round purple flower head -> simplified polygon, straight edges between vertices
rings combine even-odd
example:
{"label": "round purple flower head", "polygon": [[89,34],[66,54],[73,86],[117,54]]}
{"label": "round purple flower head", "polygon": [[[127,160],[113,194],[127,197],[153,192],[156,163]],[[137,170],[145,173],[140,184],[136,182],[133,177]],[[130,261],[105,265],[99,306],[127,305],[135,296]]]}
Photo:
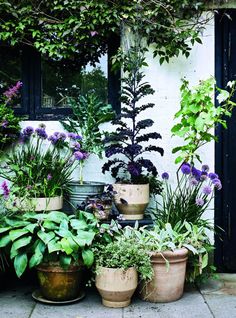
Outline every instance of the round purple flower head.
{"label": "round purple flower head", "polygon": [[58,142],[58,138],[54,135],[52,135],[48,137],[48,140],[52,142],[50,143],[54,145]]}
{"label": "round purple flower head", "polygon": [[39,138],[46,139],[47,139],[48,136],[45,130],[45,128],[39,128],[41,127],[37,128],[36,127],[35,131]]}
{"label": "round purple flower head", "polygon": [[188,175],[186,174],[190,174],[191,170],[190,165],[185,163],[181,166],[181,169],[182,173]]}
{"label": "round purple flower head", "polygon": [[168,180],[169,178],[169,174],[166,172],[164,172],[164,174],[163,172],[161,176],[163,180]]}
{"label": "round purple flower head", "polygon": [[3,191],[3,195],[5,199],[7,199],[10,193],[10,189],[9,189],[6,181],[5,181],[1,184],[1,188]]}
{"label": "round purple flower head", "polygon": [[76,160],[83,160],[84,158],[84,156],[82,152],[78,151],[76,151],[75,153],[74,151],[74,156]]}
{"label": "round purple flower head", "polygon": [[220,180],[218,179],[214,179],[213,178],[212,183],[214,186],[214,188],[218,189],[216,190],[221,190],[222,189],[222,185]]}
{"label": "round purple flower head", "polygon": [[204,200],[201,198],[196,198],[195,204],[198,206],[203,206],[204,204]]}
{"label": "round purple flower head", "polygon": [[30,126],[28,126],[23,130],[23,134],[27,136],[31,136],[34,132],[34,128]]}
{"label": "round purple flower head", "polygon": [[219,179],[219,176],[215,173],[209,173],[209,177],[211,180],[218,179]]}
{"label": "round purple flower head", "polygon": [[66,135],[66,134],[62,132],[60,133],[59,134],[59,139],[63,141],[65,140],[67,136]]}
{"label": "round purple flower head", "polygon": [[212,192],[212,190],[210,186],[205,186],[203,189],[203,193],[207,195],[210,195]]}
{"label": "round purple flower head", "polygon": [[195,180],[200,181],[202,173],[203,172],[199,170],[194,167],[192,167],[192,175],[197,179]]}
{"label": "round purple flower head", "polygon": [[205,181],[208,177],[208,173],[206,171],[202,171],[200,179],[201,181]]}
{"label": "round purple flower head", "polygon": [[75,151],[79,151],[81,147],[79,143],[77,142],[73,144],[73,150]]}
{"label": "round purple flower head", "polygon": [[207,165],[202,165],[202,171],[204,172],[208,172],[209,170],[209,166]]}
{"label": "round purple flower head", "polygon": [[193,177],[190,181],[190,185],[194,186],[198,185],[199,182],[194,178]]}

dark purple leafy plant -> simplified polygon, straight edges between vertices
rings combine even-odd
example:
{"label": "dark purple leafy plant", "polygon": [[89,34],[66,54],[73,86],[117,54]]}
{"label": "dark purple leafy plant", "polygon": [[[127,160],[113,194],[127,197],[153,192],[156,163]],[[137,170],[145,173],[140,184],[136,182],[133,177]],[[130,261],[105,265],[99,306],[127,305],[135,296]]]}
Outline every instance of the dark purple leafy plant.
{"label": "dark purple leafy plant", "polygon": [[145,145],[145,143],[162,138],[160,134],[156,132],[150,132],[146,130],[154,124],[153,119],[139,119],[140,115],[147,109],[155,107],[153,103],[140,104],[141,100],[149,95],[155,94],[149,83],[143,80],[145,76],[141,68],[146,65],[144,54],[144,50],[139,47],[135,46],[130,48],[126,54],[122,58],[124,74],[122,81],[122,85],[121,100],[124,106],[122,107],[121,112],[111,124],[117,126],[116,131],[107,135],[105,139],[106,144],[105,153],[107,158],[114,157],[106,162],[103,167],[103,173],[110,171],[113,177],[118,181],[137,183],[144,183],[149,182],[151,178],[155,178],[158,173],[156,167],[150,159],[145,158],[145,154],[149,152],[157,152],[162,156],[164,151],[161,147],[151,144]]}

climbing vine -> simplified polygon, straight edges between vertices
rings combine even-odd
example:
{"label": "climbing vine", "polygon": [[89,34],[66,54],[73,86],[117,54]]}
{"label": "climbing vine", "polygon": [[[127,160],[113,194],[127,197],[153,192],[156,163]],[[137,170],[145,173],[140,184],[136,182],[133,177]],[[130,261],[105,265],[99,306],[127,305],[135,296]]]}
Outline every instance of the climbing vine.
{"label": "climbing vine", "polygon": [[197,0],[105,0],[36,0],[0,0],[0,45],[20,46],[24,45],[33,47],[46,57],[58,61],[69,61],[81,65],[96,62],[102,54],[106,52],[108,40],[113,34],[120,34],[121,26],[127,26],[133,32],[139,32],[140,36],[146,38],[148,45],[152,44],[154,48],[153,55],[160,55],[160,62],[169,61],[170,57],[177,56],[181,53],[188,57],[192,45],[196,42],[201,42],[199,35],[207,21],[201,18],[205,1]]}

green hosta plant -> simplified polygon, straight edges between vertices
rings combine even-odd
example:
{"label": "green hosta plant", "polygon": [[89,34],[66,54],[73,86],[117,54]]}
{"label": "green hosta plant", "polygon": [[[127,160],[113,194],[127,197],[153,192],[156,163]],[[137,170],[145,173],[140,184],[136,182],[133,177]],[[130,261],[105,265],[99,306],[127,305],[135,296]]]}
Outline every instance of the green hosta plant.
{"label": "green hosta plant", "polygon": [[21,216],[5,217],[3,222],[0,223],[0,248],[9,254],[10,258],[14,263],[14,267],[18,278],[23,274],[27,267],[31,268],[35,267],[41,263],[60,262],[61,267],[66,268],[72,263],[82,263],[89,268],[94,262],[94,254],[91,248],[92,243],[95,239],[95,235],[101,235],[100,232],[105,232],[109,225],[101,225],[102,231],[99,230],[97,219],[92,214],[84,212],[80,212],[78,216],[73,215],[69,216],[62,212],[53,211],[47,214],[45,213],[34,214],[36,213],[27,213]]}
{"label": "green hosta plant", "polygon": [[172,131],[173,135],[184,139],[184,144],[173,149],[172,153],[180,153],[176,159],[175,163],[188,162],[193,162],[194,158],[195,158],[201,161],[200,157],[197,151],[200,147],[213,140],[217,140],[217,136],[215,136],[213,130],[217,125],[221,125],[227,129],[226,118],[231,116],[232,110],[236,105],[231,99],[235,90],[235,81],[228,83],[229,92],[216,87],[218,94],[217,98],[219,105],[217,108],[214,104],[215,78],[212,78],[202,81],[196,86],[192,88],[189,87],[189,82],[185,80],[182,81],[181,92],[181,106],[179,111],[175,114],[175,118],[179,120],[179,122],[173,126]]}

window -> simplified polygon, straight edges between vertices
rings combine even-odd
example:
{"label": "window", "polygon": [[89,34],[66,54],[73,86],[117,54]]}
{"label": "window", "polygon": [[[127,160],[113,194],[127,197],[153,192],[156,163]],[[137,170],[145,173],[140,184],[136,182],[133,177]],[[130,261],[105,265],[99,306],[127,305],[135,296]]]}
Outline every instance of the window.
{"label": "window", "polygon": [[46,60],[41,57],[39,53],[32,49],[27,47],[20,49],[21,50],[8,47],[0,47],[0,91],[13,84],[20,79],[23,83],[21,98],[15,108],[15,112],[20,115],[26,115],[28,119],[35,120],[57,120],[71,114],[71,110],[67,102],[67,96],[77,96],[80,94],[85,94],[91,90],[95,91],[102,101],[110,103],[118,113],[120,110],[119,93],[120,89],[120,76],[119,71],[115,73],[111,71],[110,58],[116,51],[119,46],[119,38],[114,38],[108,48],[108,53],[102,57],[95,67],[89,66],[78,69]]}

